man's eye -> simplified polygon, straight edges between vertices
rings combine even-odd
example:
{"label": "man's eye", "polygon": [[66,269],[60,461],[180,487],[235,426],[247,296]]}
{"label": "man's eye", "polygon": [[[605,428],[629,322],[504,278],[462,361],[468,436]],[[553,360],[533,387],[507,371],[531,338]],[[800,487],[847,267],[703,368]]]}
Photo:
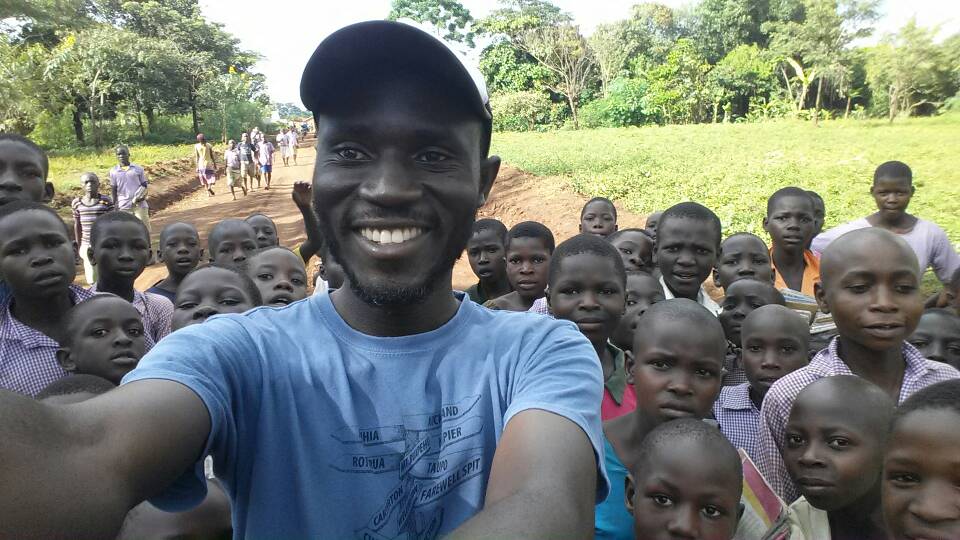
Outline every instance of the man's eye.
{"label": "man's eye", "polygon": [[450,158],[441,152],[433,151],[427,151],[418,155],[416,159],[418,161],[426,163],[435,163],[444,161]]}
{"label": "man's eye", "polygon": [[628,255],[632,254],[632,250],[625,248],[621,248],[620,251],[625,254]]}
{"label": "man's eye", "polygon": [[305,280],[298,278],[294,278],[290,281],[295,285],[305,285]]}
{"label": "man's eye", "polygon": [[96,329],[91,332],[92,335],[96,337],[103,337],[107,335],[108,331],[105,329],[100,328],[102,329]]}
{"label": "man's eye", "polygon": [[361,160],[367,157],[364,153],[356,149],[352,148],[344,148],[336,151],[336,155],[342,159],[347,160]]}
{"label": "man's eye", "polygon": [[224,305],[230,306],[234,306],[239,304],[241,302],[237,300],[232,298],[223,298],[220,303]]}
{"label": "man's eye", "polygon": [[797,448],[803,444],[803,439],[801,436],[794,434],[788,434],[787,439],[787,446],[791,448]]}
{"label": "man's eye", "polygon": [[267,273],[262,273],[257,275],[258,279],[266,281],[272,279],[274,275]]}
{"label": "man's eye", "polygon": [[746,348],[746,350],[753,353],[757,353],[761,351],[761,347],[756,345],[751,345]]}
{"label": "man's eye", "polygon": [[890,481],[896,484],[904,485],[909,484],[915,484],[920,482],[919,476],[911,473],[906,473],[890,472],[887,477]]}
{"label": "man's eye", "polygon": [[187,310],[195,308],[198,304],[195,302],[186,302],[186,301],[181,303],[176,306],[176,309],[181,310]]}
{"label": "man's eye", "polygon": [[670,365],[666,362],[662,360],[654,360],[647,363],[656,369],[661,370],[666,370],[670,368]]}
{"label": "man's eye", "polygon": [[869,286],[864,284],[858,284],[856,285],[851,285],[846,287],[849,291],[855,294],[863,294],[869,290]]}
{"label": "man's eye", "polygon": [[628,300],[627,299],[626,304],[628,307],[631,306],[636,305],[638,302],[635,300]]}
{"label": "man's eye", "polygon": [[141,336],[144,332],[142,328],[136,327],[128,329],[128,334],[133,335],[131,336],[137,337]]}

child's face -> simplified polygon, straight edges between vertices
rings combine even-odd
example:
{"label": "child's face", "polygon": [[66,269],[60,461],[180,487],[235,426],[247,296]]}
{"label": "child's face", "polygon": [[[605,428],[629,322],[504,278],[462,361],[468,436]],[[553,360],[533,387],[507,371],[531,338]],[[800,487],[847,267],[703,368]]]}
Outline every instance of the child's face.
{"label": "child's face", "polygon": [[265,216],[259,215],[254,215],[245,220],[254,230],[256,237],[256,241],[257,247],[261,249],[268,247],[278,246],[279,242],[276,228],[273,222]]}
{"label": "child's face", "polygon": [[773,273],[768,250],[760,239],[752,236],[743,235],[730,238],[722,243],[714,274],[715,281],[718,286],[726,288],[739,279],[751,278],[766,282],[773,282]]}
{"label": "child's face", "polygon": [[544,290],[547,284],[551,254],[540,238],[528,237],[512,238],[507,253],[507,278],[514,289],[521,297],[536,299],[544,296]]}
{"label": "child's face", "polygon": [[777,302],[773,294],[774,290],[768,283],[763,283],[753,279],[742,279],[731,284],[726,290],[726,294],[721,304],[722,310],[718,317],[724,329],[725,334],[728,340],[737,345],[741,345],[741,327],[746,316],[759,307]]}
{"label": "child's face", "polygon": [[709,412],[720,391],[724,349],[710,337],[690,332],[689,328],[670,318],[651,322],[644,335],[635,334],[633,379],[637,397],[637,408],[660,422],[684,417],[704,418]]}
{"label": "child's face", "polygon": [[954,317],[949,317],[939,313],[923,313],[916,329],[907,341],[913,345],[928,359],[949,364],[960,369],[960,318]]}
{"label": "child's face", "polygon": [[160,249],[160,255],[166,266],[169,273],[173,275],[184,276],[198,265],[203,253],[198,233],[194,228],[184,223],[167,226]]}
{"label": "child's face", "polygon": [[61,220],[45,211],[30,210],[15,213],[0,221],[0,274],[15,293],[37,298],[44,298],[64,293],[76,276],[75,262],[77,253]]}
{"label": "child's face", "polygon": [[119,148],[116,152],[116,156],[118,160],[119,165],[124,166],[130,166],[130,154],[128,148]]}
{"label": "child's face", "polygon": [[556,318],[574,322],[585,336],[595,345],[605,343],[616,328],[625,309],[624,284],[618,279],[616,265],[608,258],[589,253],[582,253],[564,258],[550,290],[549,298],[551,311]]}
{"label": "child's face", "polygon": [[778,248],[787,251],[804,250],[813,235],[815,223],[813,203],[810,196],[784,196],[775,201],[768,216],[763,219],[764,229],[770,234],[773,245]]}
{"label": "child's face", "polygon": [[614,208],[609,204],[603,201],[595,201],[586,205],[583,209],[581,219],[580,232],[592,234],[605,237],[617,230],[617,226]]}
{"label": "child's face", "polygon": [[882,506],[884,518],[890,538],[897,540],[925,538],[960,538],[960,470],[960,416],[954,411],[940,409],[914,411],[899,420],[890,437],[884,459],[882,481]]}
{"label": "child's face", "polygon": [[697,440],[685,439],[680,444],[667,448],[661,447],[653,450],[635,477],[628,475],[626,492],[627,506],[634,519],[634,538],[648,540],[687,538],[693,539],[726,540],[732,539],[738,525],[741,484],[735,473],[718,465],[709,449],[697,444]]}
{"label": "child's face", "polygon": [[225,227],[220,231],[216,244],[211,246],[210,259],[216,264],[227,266],[233,266],[244,262],[258,250],[256,234],[249,225],[243,226],[238,224]]}
{"label": "child's face", "polygon": [[144,329],[141,316],[131,304],[119,298],[95,299],[96,306],[90,305],[89,316],[70,325],[71,338],[70,347],[58,354],[58,358],[63,355],[61,363],[67,371],[98,376],[118,384],[125,374],[133,369],[145,353]]}
{"label": "child's face", "polygon": [[787,469],[802,495],[815,507],[829,512],[844,508],[859,500],[876,487],[882,464],[883,435],[871,432],[867,422],[848,414],[849,408],[843,397],[820,392],[815,395],[800,397],[794,404],[786,427],[783,455]]}
{"label": "child's face", "polygon": [[632,350],[634,341],[634,335],[639,318],[650,306],[665,299],[662,288],[658,280],[645,273],[632,273],[627,275],[626,288],[626,307],[625,312],[611,338],[616,346],[625,350]]}
{"label": "child's face", "polygon": [[662,212],[654,212],[647,217],[645,224],[645,229],[656,241],[657,237],[657,230],[660,219]]}
{"label": "child's face", "polygon": [[923,309],[923,302],[919,290],[919,278],[915,259],[910,259],[908,254],[889,242],[880,240],[875,236],[869,236],[854,249],[847,250],[843,260],[829,280],[817,285],[817,297],[821,310],[832,314],[840,335],[870,350],[880,351],[898,347],[915,330]]}
{"label": "child's face", "polygon": [[96,176],[88,175],[83,176],[83,190],[86,196],[95,196],[99,194],[100,186],[99,180]]}
{"label": "child's face", "polygon": [[251,259],[248,269],[248,274],[255,282],[261,294],[264,305],[286,305],[306,297],[307,278],[304,264],[298,256],[284,249],[273,249],[257,255]]}
{"label": "child's face", "polygon": [[34,149],[19,141],[3,140],[0,143],[0,206],[14,201],[46,202],[53,196],[53,186],[47,182],[41,155]]}
{"label": "child's face", "polygon": [[771,314],[773,315],[750,319],[750,323],[743,327],[742,342],[742,359],[747,379],[751,388],[755,389],[762,398],[773,384],[782,377],[808,364],[808,333],[797,333],[795,324],[791,324],[785,317],[795,315],[791,314]]}
{"label": "child's face", "polygon": [[884,177],[876,180],[871,188],[870,192],[874,199],[880,215],[887,215],[891,217],[897,217],[906,212],[911,198],[914,192],[914,188],[910,180],[903,178],[890,178]]}
{"label": "child's face", "polygon": [[178,289],[174,305],[175,309],[172,320],[172,329],[177,330],[186,326],[203,322],[212,315],[227,313],[241,313],[254,307],[254,301],[247,292],[240,277],[229,270],[221,268],[211,268],[193,273],[185,278]]}
{"label": "child's face", "polygon": [[717,240],[718,232],[710,222],[688,218],[673,217],[659,226],[655,253],[664,281],[677,297],[696,300],[702,283],[710,274],[716,262],[718,246]]}
{"label": "child's face", "polygon": [[653,251],[653,241],[646,235],[638,232],[626,231],[622,233],[611,243],[620,253],[626,271],[640,271],[649,273],[652,272],[654,267],[652,259]]}
{"label": "child's face", "polygon": [[90,248],[93,252],[93,258],[101,276],[116,278],[132,281],[142,273],[150,256],[150,242],[141,224],[137,223],[116,221],[104,224],[100,230],[100,234],[95,245]]}
{"label": "child's face", "polygon": [[467,255],[471,268],[476,276],[481,280],[495,280],[502,279],[506,274],[506,268],[505,251],[502,238],[494,229],[484,229],[473,234],[467,245]]}

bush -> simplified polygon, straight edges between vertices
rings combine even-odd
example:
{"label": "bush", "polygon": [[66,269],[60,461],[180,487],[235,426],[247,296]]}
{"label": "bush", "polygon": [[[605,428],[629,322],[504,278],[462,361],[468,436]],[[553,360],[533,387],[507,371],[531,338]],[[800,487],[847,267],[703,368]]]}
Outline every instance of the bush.
{"label": "bush", "polygon": [[650,121],[644,110],[644,98],[647,93],[647,83],[639,79],[616,79],[609,84],[608,96],[589,102],[580,109],[580,121],[582,125],[589,128],[604,127],[621,127],[642,125]]}
{"label": "bush", "polygon": [[551,102],[544,92],[525,90],[495,94],[490,98],[491,108],[493,112],[493,130],[498,131],[531,131],[536,130],[538,126],[553,124],[554,116]]}

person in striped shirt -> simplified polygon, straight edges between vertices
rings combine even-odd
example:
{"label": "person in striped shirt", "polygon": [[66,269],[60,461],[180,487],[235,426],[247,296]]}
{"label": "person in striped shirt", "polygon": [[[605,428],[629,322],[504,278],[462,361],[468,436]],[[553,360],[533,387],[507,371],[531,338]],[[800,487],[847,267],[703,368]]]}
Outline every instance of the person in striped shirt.
{"label": "person in striped shirt", "polygon": [[88,254],[88,250],[90,246],[90,231],[95,220],[100,216],[115,209],[113,202],[109,197],[100,193],[100,182],[98,176],[92,172],[85,172],[79,177],[85,194],[72,200],[71,207],[73,212],[75,240],[79,243],[80,256],[83,262],[85,279],[88,285],[94,284],[97,280],[98,275],[96,265],[92,263]]}

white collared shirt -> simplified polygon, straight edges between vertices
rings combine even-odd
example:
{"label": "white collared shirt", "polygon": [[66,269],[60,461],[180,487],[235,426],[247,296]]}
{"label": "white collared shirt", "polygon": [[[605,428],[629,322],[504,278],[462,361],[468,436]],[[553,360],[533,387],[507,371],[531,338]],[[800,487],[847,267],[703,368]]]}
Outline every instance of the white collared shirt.
{"label": "white collared shirt", "polygon": [[[716,316],[720,313],[721,308],[706,292],[701,285],[698,293],[697,300],[698,303],[707,309]],[[673,299],[676,297],[666,284],[662,276],[660,276],[659,280],[664,293],[665,299]]]}

